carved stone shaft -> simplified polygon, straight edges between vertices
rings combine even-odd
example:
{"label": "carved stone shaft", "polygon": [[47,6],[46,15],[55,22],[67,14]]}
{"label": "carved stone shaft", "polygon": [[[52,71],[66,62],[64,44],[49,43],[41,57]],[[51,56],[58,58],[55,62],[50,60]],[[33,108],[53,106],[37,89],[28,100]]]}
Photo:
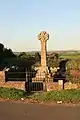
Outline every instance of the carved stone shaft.
{"label": "carved stone shaft", "polygon": [[46,47],[47,41],[49,38],[49,34],[47,32],[43,31],[38,35],[38,39],[40,40],[41,44],[41,63],[42,71],[46,71],[46,56],[47,48]]}
{"label": "carved stone shaft", "polygon": [[42,67],[46,67],[46,42],[41,42],[41,65]]}

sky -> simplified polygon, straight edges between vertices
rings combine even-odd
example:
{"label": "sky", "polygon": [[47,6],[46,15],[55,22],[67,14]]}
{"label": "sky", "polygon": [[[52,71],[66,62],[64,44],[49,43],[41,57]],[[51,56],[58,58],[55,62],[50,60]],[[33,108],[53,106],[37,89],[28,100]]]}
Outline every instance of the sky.
{"label": "sky", "polygon": [[10,48],[14,51],[19,52],[35,51],[40,50],[40,42],[37,37],[40,31],[47,31],[49,34],[49,39],[47,43],[47,49],[52,51],[53,50],[80,50],[80,0],[0,0],[0,43],[4,44],[5,47]]}

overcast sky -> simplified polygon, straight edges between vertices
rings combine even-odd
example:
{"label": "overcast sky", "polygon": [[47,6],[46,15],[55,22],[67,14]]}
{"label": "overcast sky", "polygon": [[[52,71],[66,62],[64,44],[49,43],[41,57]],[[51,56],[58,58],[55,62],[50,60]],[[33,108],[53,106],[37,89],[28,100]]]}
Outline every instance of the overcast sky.
{"label": "overcast sky", "polygon": [[0,42],[4,44],[6,48],[7,47],[10,48],[14,51],[33,51],[40,50],[40,42],[37,38],[37,36],[40,31],[44,31],[44,30],[48,32],[50,36],[48,43],[48,50],[71,50],[75,49],[76,50],[80,50],[80,0],[0,0]]}

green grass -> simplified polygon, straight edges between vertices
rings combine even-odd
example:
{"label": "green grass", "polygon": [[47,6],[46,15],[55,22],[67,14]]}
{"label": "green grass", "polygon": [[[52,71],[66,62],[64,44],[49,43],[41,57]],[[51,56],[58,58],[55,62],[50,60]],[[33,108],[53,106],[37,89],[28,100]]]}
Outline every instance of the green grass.
{"label": "green grass", "polygon": [[80,59],[80,54],[63,54],[65,55],[60,55],[60,58],[69,59]]}
{"label": "green grass", "polygon": [[34,94],[28,97],[39,101],[55,102],[57,101],[70,102],[80,102],[80,90],[63,90],[61,91],[53,91],[40,93],[36,95],[37,94]]}
{"label": "green grass", "polygon": [[55,91],[45,92],[37,93],[39,92],[35,93],[27,94],[27,93],[21,90],[19,90],[12,88],[13,89],[9,88],[2,88],[1,86],[0,91],[0,98],[3,98],[16,99],[18,100],[22,98],[35,100],[39,101],[50,102],[62,101],[67,103],[71,102],[72,103],[79,103],[80,101],[80,89],[71,90],[67,90]]}
{"label": "green grass", "polygon": [[14,99],[18,99],[26,97],[25,96],[25,92],[22,90],[18,90],[14,88],[7,88],[1,87],[0,90],[0,98],[5,98]]}

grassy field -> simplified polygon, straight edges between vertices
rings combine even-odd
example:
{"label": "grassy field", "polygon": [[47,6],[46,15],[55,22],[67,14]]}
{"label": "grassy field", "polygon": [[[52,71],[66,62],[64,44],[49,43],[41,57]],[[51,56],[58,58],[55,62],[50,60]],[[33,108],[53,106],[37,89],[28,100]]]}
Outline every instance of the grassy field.
{"label": "grassy field", "polygon": [[68,103],[70,102],[73,103],[79,103],[80,101],[80,89],[76,90],[69,90],[55,91],[45,92],[37,93],[39,92],[35,93],[27,94],[27,93],[21,90],[19,90],[12,88],[13,89],[7,88],[0,88],[0,98],[7,99],[5,98],[14,99],[20,100],[21,98],[33,100],[39,101],[50,102],[55,102],[60,101]]}
{"label": "grassy field", "polygon": [[60,58],[69,59],[80,59],[80,54],[62,54],[61,53]]}

